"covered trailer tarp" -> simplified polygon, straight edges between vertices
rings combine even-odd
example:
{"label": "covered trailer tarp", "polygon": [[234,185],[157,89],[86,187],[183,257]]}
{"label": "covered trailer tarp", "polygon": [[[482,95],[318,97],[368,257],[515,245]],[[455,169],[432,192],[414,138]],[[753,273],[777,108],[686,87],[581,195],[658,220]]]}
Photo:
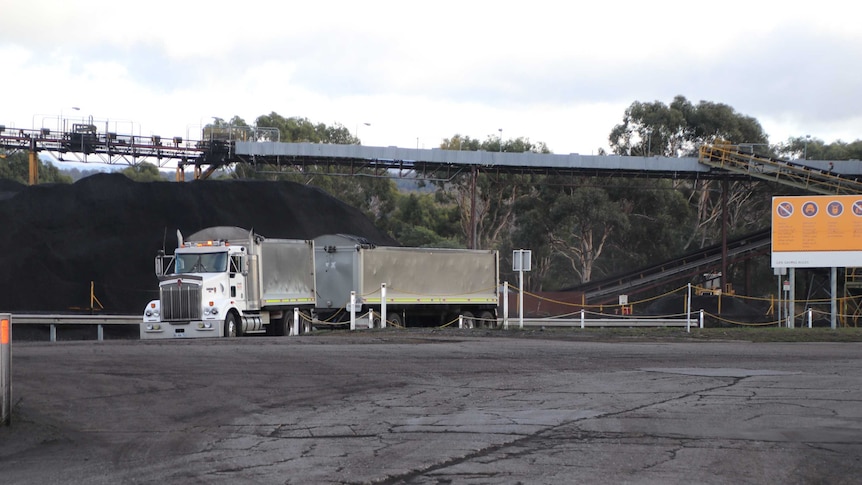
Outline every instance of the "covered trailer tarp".
{"label": "covered trailer tarp", "polygon": [[342,235],[326,235],[315,239],[315,258],[317,282],[318,306],[343,307],[348,303],[351,290],[366,304],[380,304],[380,290],[383,283],[387,285],[387,303],[402,305],[496,305],[498,301],[498,252],[491,250],[445,249],[393,247],[376,247],[359,238]]}

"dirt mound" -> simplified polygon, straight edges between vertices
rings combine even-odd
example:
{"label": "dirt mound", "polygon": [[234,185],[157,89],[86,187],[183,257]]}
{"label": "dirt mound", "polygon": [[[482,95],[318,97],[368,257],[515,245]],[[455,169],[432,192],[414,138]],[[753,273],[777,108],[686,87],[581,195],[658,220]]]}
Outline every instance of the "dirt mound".
{"label": "dirt mound", "polygon": [[158,294],[153,259],[158,249],[175,247],[177,229],[187,235],[209,226],[240,226],[270,238],[310,239],[327,233],[346,233],[364,237],[379,245],[398,244],[380,231],[360,212],[317,189],[289,182],[239,181],[198,181],[186,183],[159,182],[137,183],[120,174],[97,174],[70,185],[44,185],[29,187],[0,186],[0,191],[9,195],[7,199],[0,198],[0,220],[4,221],[0,235],[0,257],[5,277],[0,279],[0,311],[23,312],[61,312],[90,306],[90,281],[94,284],[96,296],[107,312],[137,313]]}

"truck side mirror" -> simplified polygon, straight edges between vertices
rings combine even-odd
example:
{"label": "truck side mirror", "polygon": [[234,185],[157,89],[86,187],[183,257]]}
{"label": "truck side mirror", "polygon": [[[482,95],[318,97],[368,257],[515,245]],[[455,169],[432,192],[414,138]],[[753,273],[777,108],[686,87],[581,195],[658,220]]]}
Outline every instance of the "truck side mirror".
{"label": "truck side mirror", "polygon": [[159,250],[155,259],[155,273],[158,278],[164,275],[164,259],[165,255],[163,250]]}

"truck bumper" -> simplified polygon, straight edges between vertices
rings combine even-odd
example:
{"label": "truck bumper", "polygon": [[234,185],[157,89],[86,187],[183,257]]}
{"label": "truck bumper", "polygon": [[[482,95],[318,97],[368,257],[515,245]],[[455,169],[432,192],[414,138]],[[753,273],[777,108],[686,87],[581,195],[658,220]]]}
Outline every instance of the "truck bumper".
{"label": "truck bumper", "polygon": [[140,329],[140,336],[141,340],[180,338],[195,338],[220,337],[222,333],[222,325],[216,322],[142,322]]}

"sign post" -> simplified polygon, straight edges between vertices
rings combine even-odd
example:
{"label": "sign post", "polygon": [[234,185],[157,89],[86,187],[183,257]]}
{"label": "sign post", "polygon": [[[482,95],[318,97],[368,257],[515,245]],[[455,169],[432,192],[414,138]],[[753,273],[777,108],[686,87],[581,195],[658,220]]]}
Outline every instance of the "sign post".
{"label": "sign post", "polygon": [[517,271],[519,274],[519,328],[523,329],[524,308],[523,299],[524,288],[523,277],[523,273],[526,271],[531,271],[531,250],[519,249],[521,250],[513,250],[513,271]]}
{"label": "sign post", "polygon": [[11,318],[10,314],[0,314],[0,425],[11,425]]}

